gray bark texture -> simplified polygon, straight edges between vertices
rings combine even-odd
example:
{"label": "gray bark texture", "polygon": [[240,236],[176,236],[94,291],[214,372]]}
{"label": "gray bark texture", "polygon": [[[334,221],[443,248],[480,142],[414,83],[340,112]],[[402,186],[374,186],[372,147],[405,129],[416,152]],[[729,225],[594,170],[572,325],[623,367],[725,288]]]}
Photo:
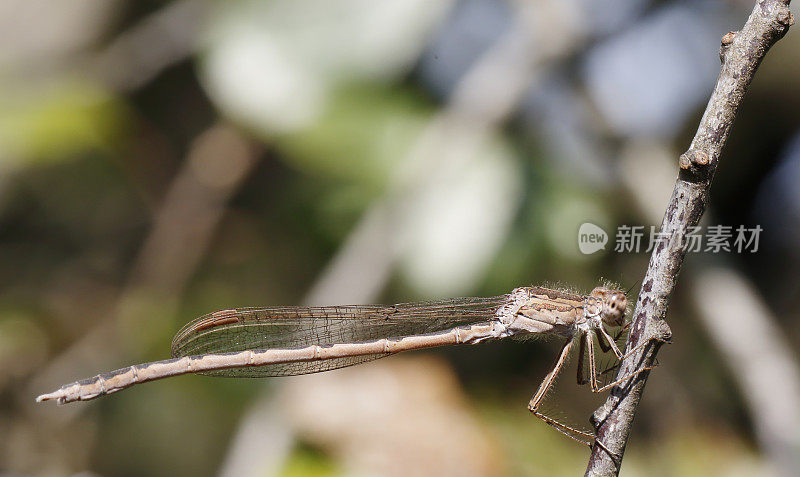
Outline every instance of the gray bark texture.
{"label": "gray bark texture", "polygon": [[[684,238],[689,228],[697,225],[708,204],[709,191],[722,151],[743,98],[757,68],[771,46],[784,36],[794,21],[789,9],[790,0],[758,0],[742,30],[723,35],[720,48],[721,72],[696,133],[688,150],[680,156],[678,176],[660,228],[662,241],[658,242],[652,253],[633,315],[627,350],[637,349],[622,361],[617,376],[621,378],[645,367],[654,366],[659,348],[672,337],[665,318],[670,299],[685,255]],[[643,372],[634,378],[612,388],[607,400],[593,415],[591,421],[597,436],[586,471],[586,476],[607,475],[618,475],[635,413],[650,372]]]}

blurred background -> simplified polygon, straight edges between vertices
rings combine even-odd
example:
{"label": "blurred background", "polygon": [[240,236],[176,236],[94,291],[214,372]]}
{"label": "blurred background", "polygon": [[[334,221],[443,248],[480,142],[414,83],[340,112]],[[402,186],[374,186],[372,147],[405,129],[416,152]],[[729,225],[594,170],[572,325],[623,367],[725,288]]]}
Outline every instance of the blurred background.
{"label": "blurred background", "polygon": [[[607,278],[637,292],[649,254],[614,252],[614,231],[621,225],[659,225],[676,175],[678,156],[687,148],[719,72],[719,38],[744,24],[753,1],[543,0],[532,1],[316,0],[236,1],[2,0],[0,12],[0,475],[326,475],[576,475],[584,470],[589,452],[530,415],[525,405],[556,357],[559,342],[507,342],[408,354],[321,375],[257,380],[184,376],[131,389],[100,400],[63,406],[34,403],[34,397],[69,382],[135,363],[168,358],[172,333],[201,313],[237,306],[403,302],[443,297],[500,295],[520,285],[557,284],[587,291]],[[623,467],[623,475],[792,475],[800,465],[800,334],[796,326],[800,301],[800,126],[800,34],[792,31],[770,51],[747,95],[717,173],[704,225],[763,226],[758,251],[690,254],[668,313],[675,343],[663,349],[637,416]],[[556,413],[584,425],[597,403],[585,388],[551,394]],[[577,230],[584,221],[597,224],[611,235],[606,249],[587,256],[578,251]],[[571,368],[561,381],[574,382]]]}

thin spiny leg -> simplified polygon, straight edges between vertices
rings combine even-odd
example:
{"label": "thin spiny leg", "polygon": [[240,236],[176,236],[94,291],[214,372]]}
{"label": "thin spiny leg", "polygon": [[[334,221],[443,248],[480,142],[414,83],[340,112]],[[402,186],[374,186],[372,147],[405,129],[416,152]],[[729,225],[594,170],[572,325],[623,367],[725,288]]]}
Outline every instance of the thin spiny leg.
{"label": "thin spiny leg", "polygon": [[622,355],[619,359],[621,361],[635,353],[637,351],[650,343],[650,341],[658,341],[667,344],[671,341],[662,339],[654,337],[641,343],[633,348]]}
{"label": "thin spiny leg", "polygon": [[[558,373],[559,373],[564,364],[573,344],[573,339],[569,338],[564,344],[560,352],[557,360],[552,370],[547,374],[529,403],[529,409],[534,415],[553,427],[563,434],[590,447],[594,439],[594,435],[569,426],[553,419],[538,411],[540,405]],[[588,440],[584,440],[576,436],[582,436]]]}
{"label": "thin spiny leg", "polygon": [[612,340],[615,344],[619,342],[620,338],[627,332],[630,327],[632,322],[630,321],[629,321],[624,324],[612,338]]}
{"label": "thin spiny leg", "polygon": [[531,410],[535,416],[542,420],[549,425],[553,427],[561,433],[571,439],[587,446],[591,448],[591,447],[595,440],[595,436],[594,435],[569,426],[553,419],[546,415],[535,410]]}
{"label": "thin spiny leg", "polygon": [[593,388],[593,392],[601,393],[621,383],[633,378],[642,373],[656,368],[658,366],[648,366],[639,369],[625,376],[595,390]]}
{"label": "thin spiny leg", "polygon": [[[614,340],[608,333],[602,325],[599,328],[602,336],[608,344],[616,356],[618,360],[622,358],[623,354],[622,353],[617,346]],[[604,339],[598,338],[602,344],[603,340]],[[607,347],[604,351],[608,351]]]}
{"label": "thin spiny leg", "polygon": [[[657,366],[651,366],[642,368],[635,371],[602,387],[596,387],[596,382],[597,370],[594,364],[594,352],[590,344],[590,361],[592,364],[590,372],[592,377],[592,391],[596,393],[601,393],[615,386],[635,377],[644,372],[654,369]],[[620,366],[623,359],[637,351],[650,342],[650,339],[633,348],[623,355],[619,350],[614,342],[601,325],[600,329],[604,337],[613,348],[619,360],[618,364],[600,373],[602,375]],[[599,440],[595,438],[594,443],[604,450],[610,457],[613,461],[618,462],[621,456],[614,453],[609,449]],[[666,342],[668,341],[652,338],[659,341]],[[598,337],[599,342],[603,340]]]}
{"label": "thin spiny leg", "polygon": [[[617,360],[621,359],[622,354],[616,344],[616,340],[609,335],[609,334],[602,325],[599,329],[603,336],[598,336],[598,343],[603,353],[606,353],[612,349]],[[596,372],[596,376],[602,376],[615,369],[620,365],[618,363],[600,371]],[[618,338],[621,334],[621,331],[617,336]]]}
{"label": "thin spiny leg", "polygon": [[554,366],[548,374],[547,374],[529,403],[529,408],[534,409],[540,405],[546,393],[549,389],[554,379],[560,371],[563,366],[570,351],[573,345],[573,341],[570,337],[563,345],[556,362]]}
{"label": "thin spiny leg", "polygon": [[621,461],[621,456],[618,454],[613,452],[599,440],[595,438],[595,444],[607,453],[612,460],[619,466],[619,462]]}
{"label": "thin spiny leg", "polygon": [[588,347],[587,351],[589,358],[590,385],[593,392],[597,392],[598,387],[597,376],[597,372],[596,359],[594,345],[594,336],[588,334],[591,332],[587,332],[587,343]]}
{"label": "thin spiny leg", "polygon": [[[620,367],[622,361],[618,361],[615,365],[609,367],[603,370],[598,372],[597,376],[604,376],[607,374],[616,370]],[[581,384],[585,384],[585,381],[584,383]]]}
{"label": "thin spiny leg", "polygon": [[[627,356],[619,352],[619,348],[617,345],[621,336],[625,333],[630,326],[631,322],[629,321],[623,325],[613,338],[608,332],[604,333],[604,336],[609,343],[613,343],[615,346],[615,353],[618,363],[603,370],[598,373],[598,376],[603,376],[608,373],[613,371],[618,368],[622,359]],[[599,340],[600,345],[604,353],[611,349],[611,345],[604,345],[604,340]],[[604,328],[603,331],[607,331]]]}
{"label": "thin spiny leg", "polygon": [[[593,392],[600,393],[605,391],[619,384],[635,377],[642,373],[656,368],[657,365],[641,368],[623,377],[612,382],[597,389],[592,389]],[[604,374],[612,369],[618,368],[622,360],[631,355],[649,343],[650,339],[638,345],[623,355],[620,359],[620,363],[608,370],[604,371],[600,374]],[[661,341],[665,343],[669,341],[652,338],[652,340]],[[595,373],[596,369],[591,371]]]}

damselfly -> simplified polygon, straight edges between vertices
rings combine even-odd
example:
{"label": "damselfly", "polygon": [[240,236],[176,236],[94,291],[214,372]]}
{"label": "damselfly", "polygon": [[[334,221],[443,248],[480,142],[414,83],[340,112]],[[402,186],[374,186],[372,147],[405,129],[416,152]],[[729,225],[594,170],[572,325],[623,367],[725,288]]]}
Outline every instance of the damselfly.
{"label": "damselfly", "polygon": [[[302,307],[284,306],[228,309],[205,315],[187,324],[176,334],[172,344],[172,359],[135,365],[65,385],[57,391],[37,397],[37,401],[56,400],[59,404],[89,400],[127,388],[135,384],[191,373],[219,376],[256,377],[297,375],[331,370],[370,361],[403,351],[455,344],[474,344],[497,339],[538,335],[554,335],[566,338],[553,369],[547,374],[529,404],[530,411],[571,438],[590,445],[593,434],[563,424],[539,412],[542,401],[565,362],[575,342],[579,342],[578,384],[590,383],[592,391],[601,392],[638,374],[641,370],[605,386],[599,386],[594,344],[595,338],[604,351],[612,350],[617,359],[624,358],[607,328],[623,326],[627,304],[625,292],[598,286],[588,296],[540,287],[519,287],[507,295],[485,298],[461,298],[386,306],[340,306]],[[584,375],[584,356],[589,358],[588,379]]]}

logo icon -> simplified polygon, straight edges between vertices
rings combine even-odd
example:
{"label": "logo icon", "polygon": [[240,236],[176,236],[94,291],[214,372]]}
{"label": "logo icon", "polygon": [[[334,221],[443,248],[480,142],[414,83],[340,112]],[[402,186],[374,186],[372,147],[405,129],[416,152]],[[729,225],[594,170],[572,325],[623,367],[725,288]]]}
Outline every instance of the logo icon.
{"label": "logo icon", "polygon": [[578,247],[581,253],[587,255],[595,253],[604,248],[608,242],[608,234],[600,227],[592,223],[587,222],[580,225],[578,232]]}

